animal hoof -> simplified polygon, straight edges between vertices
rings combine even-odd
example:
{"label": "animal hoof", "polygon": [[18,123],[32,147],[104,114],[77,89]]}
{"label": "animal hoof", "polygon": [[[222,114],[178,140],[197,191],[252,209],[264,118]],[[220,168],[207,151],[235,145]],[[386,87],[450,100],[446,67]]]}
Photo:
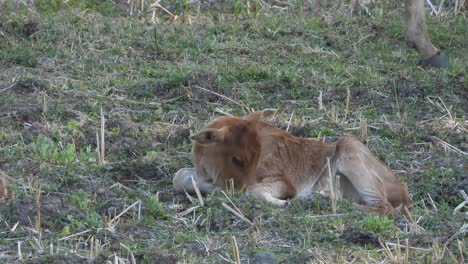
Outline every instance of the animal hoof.
{"label": "animal hoof", "polygon": [[175,175],[173,179],[173,185],[176,192],[180,193],[184,193],[185,191],[184,187],[189,183],[191,184],[191,177],[195,177],[196,173],[194,168],[181,168]]}
{"label": "animal hoof", "polygon": [[434,55],[431,57],[427,59],[421,60],[420,63],[421,65],[426,66],[437,68],[449,68],[450,66],[450,64],[447,57],[439,51]]}

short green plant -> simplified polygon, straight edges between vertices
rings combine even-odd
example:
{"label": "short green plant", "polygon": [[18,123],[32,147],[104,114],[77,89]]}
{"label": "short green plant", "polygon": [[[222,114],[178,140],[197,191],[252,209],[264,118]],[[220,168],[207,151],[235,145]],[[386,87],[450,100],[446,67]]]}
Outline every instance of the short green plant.
{"label": "short green plant", "polygon": [[360,221],[360,224],[364,229],[373,233],[384,235],[388,234],[393,228],[393,221],[387,217],[385,216],[381,217],[373,214],[370,214]]}
{"label": "short green plant", "polygon": [[146,199],[146,203],[148,208],[148,211],[149,215],[155,219],[168,219],[168,217],[167,213],[160,202],[158,200],[155,196],[151,196]]}
{"label": "short green plant", "polygon": [[67,122],[67,128],[68,130],[73,132],[77,130],[79,126],[79,124],[77,120],[70,120],[68,121]]}
{"label": "short green plant", "polygon": [[87,193],[82,191],[78,191],[73,193],[72,192],[71,197],[72,203],[76,205],[80,210],[88,211],[90,208],[90,199]]}
{"label": "short green plant", "polygon": [[147,151],[145,156],[147,157],[145,158],[151,159],[155,159],[158,155],[159,154],[155,151],[151,150],[152,151]]}
{"label": "short green plant", "polygon": [[76,161],[76,156],[75,145],[71,143],[67,143],[64,148],[60,148],[58,144],[43,135],[39,135],[36,140],[29,144],[28,147],[29,151],[32,153],[33,157],[39,160],[55,164],[64,165],[70,164]]}

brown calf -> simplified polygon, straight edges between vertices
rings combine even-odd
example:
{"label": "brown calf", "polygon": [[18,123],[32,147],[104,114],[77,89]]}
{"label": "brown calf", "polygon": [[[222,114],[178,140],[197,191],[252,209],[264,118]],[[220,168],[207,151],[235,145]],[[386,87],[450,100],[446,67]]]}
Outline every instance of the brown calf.
{"label": "brown calf", "polygon": [[175,176],[173,181],[175,190],[180,193],[186,191],[193,194],[195,190],[192,181],[193,177],[202,193],[212,192],[216,187],[227,189],[231,183],[235,189],[244,189],[258,198],[273,204],[283,206],[288,198],[304,199],[315,193],[329,194],[330,190],[329,172],[327,162],[328,158],[332,175],[339,175],[339,196],[363,205],[365,209],[383,214],[395,214],[395,208],[401,205],[409,207],[411,203],[408,191],[391,170],[375,158],[367,147],[357,140],[350,137],[343,138],[332,144],[326,143],[312,139],[295,137],[260,120],[264,112],[257,112],[243,118],[229,117],[219,117],[209,124],[207,128],[190,137],[193,142],[192,157],[195,169],[181,169]]}

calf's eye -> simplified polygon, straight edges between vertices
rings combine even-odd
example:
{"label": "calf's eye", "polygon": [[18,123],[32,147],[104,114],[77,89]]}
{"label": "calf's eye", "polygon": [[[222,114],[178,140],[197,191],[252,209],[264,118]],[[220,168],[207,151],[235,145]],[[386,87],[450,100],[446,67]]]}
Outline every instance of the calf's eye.
{"label": "calf's eye", "polygon": [[234,156],[233,158],[232,156],[232,161],[235,165],[239,167],[244,168],[245,164],[243,160],[239,159],[239,158]]}

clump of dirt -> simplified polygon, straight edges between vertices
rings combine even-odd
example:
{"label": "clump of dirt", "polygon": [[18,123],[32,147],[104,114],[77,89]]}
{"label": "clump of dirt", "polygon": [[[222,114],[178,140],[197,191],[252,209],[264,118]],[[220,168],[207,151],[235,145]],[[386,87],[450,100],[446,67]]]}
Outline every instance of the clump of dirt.
{"label": "clump of dirt", "polygon": [[42,113],[42,109],[38,106],[29,106],[25,107],[21,107],[12,109],[13,110],[7,114],[15,119],[17,122],[24,123],[24,122],[31,123],[39,121]]}
{"label": "clump of dirt", "polygon": [[23,34],[27,37],[31,37],[36,34],[39,30],[39,23],[34,21],[30,21],[30,22],[25,23],[22,30]]}
{"label": "clump of dirt", "polygon": [[40,135],[43,135],[48,138],[52,138],[54,133],[51,131],[50,127],[40,124],[42,123],[37,122],[33,122],[32,124],[31,122],[31,126],[25,128],[22,134],[22,136],[25,141],[25,142],[29,142],[34,138]]}
{"label": "clump of dirt", "polygon": [[343,233],[341,237],[343,240],[349,243],[353,244],[357,244],[361,246],[373,245],[375,247],[379,246],[379,241],[378,237],[373,234],[372,233],[357,229],[351,226],[348,226]]}
{"label": "clump of dirt", "polygon": [[36,93],[38,91],[44,91],[48,88],[45,82],[31,79],[25,79],[17,82],[11,89],[13,92],[19,95],[27,95]]}

